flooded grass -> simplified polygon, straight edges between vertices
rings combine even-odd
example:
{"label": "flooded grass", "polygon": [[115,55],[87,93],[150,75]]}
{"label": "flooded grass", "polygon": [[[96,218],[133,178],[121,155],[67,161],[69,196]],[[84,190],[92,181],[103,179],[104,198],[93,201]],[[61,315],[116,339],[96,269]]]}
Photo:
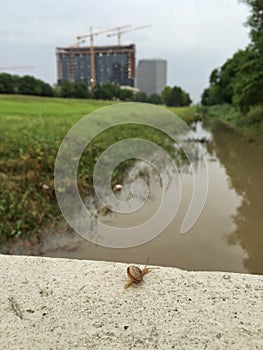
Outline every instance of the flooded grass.
{"label": "flooded grass", "polygon": [[[37,229],[41,228],[47,222],[55,222],[62,217],[55,198],[53,181],[54,165],[58,149],[64,137],[70,128],[81,118],[97,109],[114,103],[109,101],[102,101],[35,97],[11,95],[0,95],[0,190],[1,194],[0,205],[0,243],[13,237],[28,236]],[[138,126],[133,126],[127,136],[127,130],[119,128],[110,135],[106,133],[97,138],[91,149],[86,152],[85,159],[80,163],[79,172],[79,186],[85,191],[89,190],[96,157],[101,152],[113,141],[138,135]],[[173,108],[172,111],[188,121],[194,118],[195,107],[177,109]],[[159,144],[163,142],[159,132],[153,133],[150,127],[143,130],[145,137]],[[114,175],[117,179],[123,168]],[[171,143],[167,142],[165,147],[171,147]]]}

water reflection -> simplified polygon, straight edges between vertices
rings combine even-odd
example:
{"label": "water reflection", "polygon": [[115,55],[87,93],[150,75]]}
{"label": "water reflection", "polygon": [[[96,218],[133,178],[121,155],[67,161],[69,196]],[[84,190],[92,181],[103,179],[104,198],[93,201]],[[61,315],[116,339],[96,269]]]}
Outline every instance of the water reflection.
{"label": "water reflection", "polygon": [[[63,227],[61,234],[53,235],[47,235],[43,244],[43,255],[85,259],[105,260],[144,263],[149,255],[151,264],[167,266],[174,266],[190,270],[213,270],[258,273],[263,274],[263,236],[262,203],[263,187],[261,183],[261,174],[263,174],[262,151],[262,145],[246,142],[241,136],[221,125],[205,126],[198,122],[194,127],[198,138],[203,140],[202,144],[206,151],[209,171],[209,187],[207,200],[203,212],[194,227],[185,235],[180,234],[180,227],[190,202],[193,188],[192,175],[189,171],[189,166],[182,161],[180,169],[183,196],[179,210],[175,219],[162,234],[150,242],[135,248],[123,249],[111,249],[98,246],[82,239]],[[151,184],[157,190],[153,191],[142,211],[133,214],[121,215],[110,213],[104,219],[113,226],[122,227],[128,227],[143,222],[157,210],[161,196],[160,183]],[[195,165],[197,172],[199,167],[199,154],[195,153]],[[118,193],[123,200],[129,195],[129,191]],[[193,151],[196,152],[196,148],[192,147]]]}
{"label": "water reflection", "polygon": [[233,217],[236,226],[232,233],[228,237],[229,244],[238,244],[246,251],[247,256],[244,260],[244,264],[250,273],[263,274],[263,221],[262,217],[263,213],[263,205],[262,201],[263,195],[262,177],[263,171],[263,161],[262,163],[263,149],[262,144],[258,143],[251,143],[245,140],[238,134],[219,124],[211,128],[213,138],[213,142],[210,148],[210,152],[214,150],[221,163],[225,168],[226,172],[230,179],[229,186],[235,189],[238,194],[242,198],[241,203]]}

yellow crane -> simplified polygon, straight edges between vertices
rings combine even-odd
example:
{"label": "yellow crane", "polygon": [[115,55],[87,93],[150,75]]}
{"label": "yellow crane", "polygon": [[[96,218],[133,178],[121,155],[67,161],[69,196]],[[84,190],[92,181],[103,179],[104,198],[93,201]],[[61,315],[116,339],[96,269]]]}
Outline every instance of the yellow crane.
{"label": "yellow crane", "polygon": [[78,40],[78,41],[70,45],[69,47],[78,47],[87,40],[83,39],[82,40]]}
{"label": "yellow crane", "polygon": [[118,44],[120,47],[121,43],[121,35],[125,33],[138,30],[150,27],[152,25],[142,25],[144,26],[140,26],[125,30],[121,31],[120,30],[116,33],[107,34],[108,37],[117,36]]}
{"label": "yellow crane", "polygon": [[91,75],[91,85],[93,88],[96,84],[95,69],[95,63],[94,44],[94,37],[99,35],[114,31],[120,32],[121,30],[122,29],[130,27],[132,25],[127,25],[123,26],[120,26],[104,30],[96,32],[93,32],[92,27],[90,27],[90,34],[82,35],[80,35],[76,37],[78,41],[86,38],[90,38],[90,57]]}
{"label": "yellow crane", "polygon": [[0,71],[13,70],[27,69],[31,69],[35,67],[33,66],[3,66],[5,67],[0,67]]}

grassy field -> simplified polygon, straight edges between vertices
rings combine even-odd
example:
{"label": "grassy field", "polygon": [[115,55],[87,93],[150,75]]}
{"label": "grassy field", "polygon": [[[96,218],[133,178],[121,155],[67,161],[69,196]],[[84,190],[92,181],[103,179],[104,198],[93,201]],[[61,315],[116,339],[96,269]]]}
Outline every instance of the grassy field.
{"label": "grassy field", "polygon": [[[98,109],[114,103],[109,101],[80,100],[74,99],[47,98],[13,95],[0,95],[0,190],[1,194],[0,203],[0,242],[10,238],[28,234],[41,227],[47,220],[56,222],[61,215],[55,199],[53,181],[54,163],[58,149],[65,135],[74,124],[84,116]],[[130,135],[119,132],[114,134],[109,138],[103,135],[97,140],[93,149],[88,155],[87,163],[94,165],[97,154],[106,148],[109,143],[125,137],[136,135],[138,131],[135,126]],[[176,113],[187,122],[193,121],[195,113],[195,107],[187,108],[169,108],[172,112]],[[89,171],[83,166],[80,171],[80,178],[84,187],[88,184],[92,174],[92,167],[89,166]],[[161,143],[158,136],[149,135],[152,140]],[[147,130],[146,136],[152,131]]]}

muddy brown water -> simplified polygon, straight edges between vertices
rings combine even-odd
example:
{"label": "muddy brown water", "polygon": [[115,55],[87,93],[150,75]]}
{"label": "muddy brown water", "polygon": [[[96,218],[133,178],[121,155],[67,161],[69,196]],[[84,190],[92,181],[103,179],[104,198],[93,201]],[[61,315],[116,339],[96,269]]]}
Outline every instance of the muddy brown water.
{"label": "muddy brown water", "polygon": [[[98,246],[85,240],[70,230],[63,223],[60,229],[53,231],[47,230],[42,243],[42,256],[57,257],[132,262],[143,264],[149,256],[151,265],[172,266],[189,270],[230,271],[234,272],[263,274],[263,268],[263,176],[263,147],[262,143],[247,141],[239,134],[220,124],[204,126],[200,121],[193,126],[199,139],[209,140],[203,143],[206,154],[209,173],[209,186],[207,199],[202,213],[199,219],[189,232],[184,235],[180,234],[180,227],[190,200],[192,192],[192,175],[186,172],[181,174],[181,179],[183,186],[183,198],[177,216],[161,235],[147,243],[133,248],[115,249]],[[124,216],[111,213],[106,215],[104,220],[111,225],[121,227],[129,227],[144,221],[153,214],[157,207],[160,199],[158,192],[135,217],[129,214]]]}

